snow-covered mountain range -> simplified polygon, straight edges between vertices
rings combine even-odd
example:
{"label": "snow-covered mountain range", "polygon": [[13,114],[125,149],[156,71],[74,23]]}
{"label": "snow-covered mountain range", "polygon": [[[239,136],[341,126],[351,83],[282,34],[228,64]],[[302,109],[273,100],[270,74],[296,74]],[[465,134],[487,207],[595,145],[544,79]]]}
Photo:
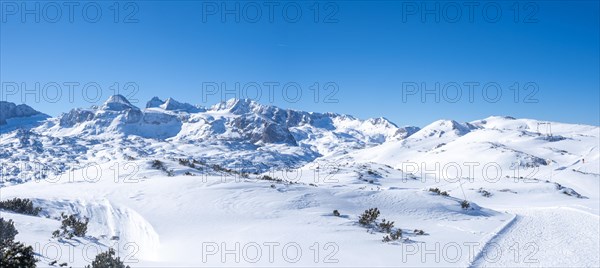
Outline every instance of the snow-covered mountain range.
{"label": "snow-covered mountain range", "polygon": [[[229,166],[236,165],[250,171],[262,171],[274,167],[299,167],[321,156],[346,153],[353,150],[365,148],[405,138],[417,131],[416,127],[398,127],[384,118],[360,120],[351,116],[329,113],[323,114],[282,109],[274,106],[266,106],[250,100],[234,99],[206,108],[178,102],[170,98],[164,101],[155,97],[148,102],[144,110],[132,105],[124,96],[114,95],[101,106],[74,109],[56,118],[35,121],[37,125],[27,124],[18,130],[2,136],[0,145],[4,150],[4,162],[17,163],[23,159],[29,160],[60,161],[60,163],[45,163],[61,171],[69,164],[81,164],[87,161],[101,162],[129,157],[148,157],[156,155],[174,158],[193,158],[206,162]],[[28,122],[28,114],[21,113],[19,117]],[[24,105],[30,113],[38,113]],[[43,158],[50,154],[51,159]],[[17,122],[11,129],[17,128]]]}
{"label": "snow-covered mountain range", "polygon": [[[464,123],[448,120],[436,121],[422,128],[409,126],[400,127],[384,118],[361,120],[348,115],[290,110],[246,100],[235,99],[205,107],[154,97],[142,108],[134,106],[124,96],[114,95],[101,106],[74,109],[53,119],[25,105],[0,102],[0,199],[29,198],[42,208],[42,218],[2,211],[2,216],[14,219],[20,230],[19,239],[30,244],[42,243],[38,251],[44,266],[54,259],[43,251],[43,244],[54,243],[80,251],[93,244],[103,250],[116,239],[120,244],[134,243],[139,247],[134,256],[141,266],[278,266],[291,264],[285,257],[272,261],[265,257],[258,262],[223,261],[218,254],[206,261],[195,255],[204,242],[260,244],[269,242],[298,243],[306,253],[304,258],[293,264],[304,266],[496,266],[599,266],[600,127],[497,116]],[[376,207],[405,232],[400,242],[382,243],[378,232],[357,225],[357,216],[370,207]],[[89,236],[74,241],[53,239],[50,234],[61,223],[56,218],[62,211],[91,218]],[[443,247],[455,242],[463,250],[456,259],[423,257],[419,247]],[[333,243],[339,248],[333,255],[338,262],[324,262],[323,257],[306,256],[314,243]],[[492,262],[486,255],[493,245],[499,245],[503,254]],[[400,261],[397,255],[406,253],[408,244],[416,251]],[[90,262],[78,256],[70,265],[80,266]],[[476,243],[471,256],[465,243]],[[424,229],[427,235],[417,235],[412,229]],[[460,208],[463,200],[469,200],[469,209]],[[334,209],[342,212],[338,218],[330,214]],[[515,242],[521,254],[514,259]],[[128,249],[121,247],[118,251],[128,256]],[[365,258],[365,251],[377,258]],[[577,231],[583,225],[587,233]]]}

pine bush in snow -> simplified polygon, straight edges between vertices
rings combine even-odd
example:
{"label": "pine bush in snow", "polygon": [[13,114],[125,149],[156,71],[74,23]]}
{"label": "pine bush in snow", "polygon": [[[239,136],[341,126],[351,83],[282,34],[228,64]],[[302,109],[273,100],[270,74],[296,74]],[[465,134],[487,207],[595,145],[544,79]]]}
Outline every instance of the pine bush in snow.
{"label": "pine bush in snow", "polygon": [[20,242],[11,242],[7,244],[0,246],[0,267],[8,268],[17,267],[21,268],[36,267],[36,261],[33,248],[25,245]]}
{"label": "pine bush in snow", "polygon": [[362,225],[369,225],[373,223],[378,217],[380,215],[380,211],[376,208],[370,208],[372,209],[365,210],[365,211],[359,218],[359,223]]}
{"label": "pine bush in snow", "polygon": [[6,221],[2,218],[0,218],[0,245],[5,245],[11,243],[14,239],[18,232],[14,226],[14,222],[11,220]]}
{"label": "pine bush in snow", "polygon": [[17,267],[36,267],[36,261],[33,249],[31,246],[27,246],[19,242],[14,242],[15,236],[19,233],[14,226],[14,222],[11,220],[6,221],[2,218],[0,218],[0,267],[6,268]]}
{"label": "pine bush in snow", "polygon": [[13,199],[2,201],[0,201],[0,209],[8,210],[17,213],[36,216],[41,212],[41,208],[35,207],[33,206],[33,202],[29,199],[13,198]]}
{"label": "pine bush in snow", "polygon": [[84,237],[87,231],[87,227],[89,220],[86,216],[81,220],[74,215],[68,215],[68,216],[63,213],[61,213],[62,220],[60,229],[53,232],[53,237],[65,237],[69,240],[75,236],[80,237]]}
{"label": "pine bush in snow", "polygon": [[85,267],[88,268],[129,268],[129,266],[125,266],[123,262],[121,261],[119,257],[115,257],[116,253],[115,253],[114,249],[110,248],[109,251],[101,253],[96,256],[94,261],[89,265]]}

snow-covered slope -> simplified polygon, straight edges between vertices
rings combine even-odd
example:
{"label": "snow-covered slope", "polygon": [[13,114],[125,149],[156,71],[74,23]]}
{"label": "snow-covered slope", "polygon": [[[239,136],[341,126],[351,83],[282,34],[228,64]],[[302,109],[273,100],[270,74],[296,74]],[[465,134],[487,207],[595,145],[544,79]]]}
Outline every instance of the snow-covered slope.
{"label": "snow-covered slope", "polygon": [[[206,108],[167,99],[152,98],[142,110],[117,94],[98,107],[75,109],[57,118],[44,118],[33,124],[23,124],[36,115],[6,119],[20,126],[0,134],[0,199],[29,198],[43,210],[40,216],[28,216],[0,209],[0,217],[13,219],[18,230],[17,240],[33,245],[40,258],[39,266],[47,266],[54,260],[76,267],[87,265],[96,253],[112,246],[131,267],[218,266],[329,266],[352,267],[578,266],[596,267],[600,265],[600,192],[600,127],[504,117],[493,117],[466,123],[449,120],[437,121],[423,128],[397,126],[384,118],[360,120],[348,115],[288,110],[251,101],[234,99]],[[403,238],[393,242],[381,242],[384,234],[376,228],[366,228],[358,223],[359,214],[372,207],[381,209],[381,217],[395,222],[395,228],[401,229]],[[51,233],[60,226],[59,214],[64,213],[90,217],[88,235],[73,239],[53,238]],[[50,248],[59,248],[63,254],[53,254]],[[467,210],[460,207],[466,199],[469,204]]]}
{"label": "snow-covered slope", "polygon": [[[599,150],[600,128],[592,126],[564,124],[556,122],[544,122],[528,119],[517,119],[506,117],[492,117],[485,119],[463,124],[452,121],[441,121],[435,122],[404,140],[386,143],[379,146],[356,151],[348,155],[358,162],[372,161],[385,164],[421,175],[444,180],[459,178],[465,178],[494,181],[496,180],[535,179],[545,180],[550,178],[560,183],[573,184],[577,191],[592,194],[598,188],[599,160]],[[586,175],[574,182],[573,175]]]}

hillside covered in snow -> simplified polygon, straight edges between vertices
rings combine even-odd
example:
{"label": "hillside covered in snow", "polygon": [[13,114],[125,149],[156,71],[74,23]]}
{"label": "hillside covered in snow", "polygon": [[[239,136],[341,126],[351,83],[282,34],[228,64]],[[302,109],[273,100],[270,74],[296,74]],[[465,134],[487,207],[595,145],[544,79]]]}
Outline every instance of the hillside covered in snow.
{"label": "hillside covered in snow", "polygon": [[[113,248],[130,267],[223,266],[416,267],[579,266],[596,267],[600,266],[600,127],[497,116],[464,123],[441,119],[422,128],[411,126],[400,127],[384,118],[362,120],[349,115],[288,110],[243,99],[233,99],[207,107],[154,97],[142,108],[134,106],[123,96],[115,95],[99,106],[74,109],[54,118],[25,106],[0,101],[0,201],[22,198],[30,199],[40,212],[33,216],[0,207],[1,218],[13,220],[18,232],[15,239],[33,247],[41,267],[63,264],[75,267],[88,265],[96,254]],[[52,234],[61,228],[61,214],[90,219],[85,234],[73,237]],[[362,215],[370,208],[377,208],[381,215],[369,221]]]}

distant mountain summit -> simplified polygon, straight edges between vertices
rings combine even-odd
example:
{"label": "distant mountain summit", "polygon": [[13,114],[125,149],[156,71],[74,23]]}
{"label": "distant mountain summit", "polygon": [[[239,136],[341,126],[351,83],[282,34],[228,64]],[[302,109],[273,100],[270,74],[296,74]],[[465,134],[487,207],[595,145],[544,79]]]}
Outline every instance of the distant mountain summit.
{"label": "distant mountain summit", "polygon": [[4,101],[0,101],[0,125],[4,125],[7,124],[7,120],[9,119],[24,118],[42,114],[29,106],[24,104],[17,105],[13,103]]}
{"label": "distant mountain summit", "polygon": [[41,125],[49,116],[38,111],[37,111],[29,106],[24,104],[17,105],[13,103],[4,101],[0,101],[0,134],[1,134],[24,128],[27,129]]}
{"label": "distant mountain summit", "polygon": [[[196,159],[204,163],[233,168],[243,167],[247,172],[263,172],[275,167],[300,167],[318,159],[336,162],[376,162],[399,168],[407,161],[418,163],[442,163],[447,159],[465,162],[472,161],[471,157],[483,153],[489,157],[485,161],[502,161],[504,170],[509,170],[510,165],[529,166],[546,166],[548,155],[560,154],[562,168],[568,168],[565,163],[578,161],[576,155],[585,155],[586,163],[597,158],[597,153],[563,149],[561,144],[577,144],[578,148],[591,148],[597,145],[598,127],[556,123],[552,122],[552,132],[540,128],[541,121],[503,117],[491,117],[473,122],[461,123],[451,120],[438,120],[422,128],[408,126],[400,127],[383,117],[362,120],[345,114],[300,111],[262,104],[248,99],[231,99],[206,108],[177,101],[171,98],[164,100],[154,96],[143,108],[136,107],[123,96],[115,94],[99,106],[74,109],[55,118],[50,118],[25,105],[18,105],[4,102],[0,103],[1,118],[0,133],[0,164],[26,162],[30,159],[43,159],[64,171],[71,165],[79,165],[88,161],[103,162],[117,159]],[[538,154],[530,151],[528,146],[546,148],[547,154]],[[506,168],[503,163],[511,163]]]}
{"label": "distant mountain summit", "polygon": [[101,109],[106,110],[117,111],[121,111],[129,109],[139,110],[140,109],[133,105],[123,96],[121,95],[113,95],[102,105]]}
{"label": "distant mountain summit", "polygon": [[401,128],[384,118],[361,120],[351,116],[332,113],[317,113],[284,109],[275,106],[263,105],[250,99],[232,99],[214,105],[208,109],[190,104],[177,101],[171,98],[165,100],[155,97],[146,103],[146,108],[142,110],[132,104],[123,95],[113,95],[101,107],[79,108],[62,115],[57,120],[58,124],[48,128],[56,135],[61,135],[85,137],[108,138],[115,135],[122,136],[132,135],[163,140],[171,138],[180,142],[205,142],[224,141],[251,144],[257,146],[268,144],[281,144],[291,146],[300,146],[319,154],[325,154],[377,145],[386,141],[403,139],[418,131],[416,127]]}
{"label": "distant mountain summit", "polygon": [[207,110],[202,107],[191,105],[191,104],[179,102],[172,98],[169,98],[164,101],[157,97],[153,97],[148,103],[147,101],[146,108],[158,108],[169,111],[179,111],[191,113],[203,112]]}
{"label": "distant mountain summit", "polygon": [[[264,105],[250,99],[230,99],[207,108],[177,101],[171,98],[163,99],[154,96],[143,109],[135,106],[122,95],[113,95],[101,105],[84,108],[76,108],[55,118],[47,118],[20,132],[11,132],[15,127],[3,132],[3,139],[18,141],[18,150],[28,151],[23,155],[55,154],[60,146],[61,158],[78,159],[82,155],[108,150],[108,154],[102,153],[106,159],[125,154],[138,157],[157,155],[175,157],[195,157],[221,164],[263,163],[250,166],[257,171],[273,166],[300,166],[321,156],[347,153],[353,151],[407,138],[420,129],[415,127],[399,127],[385,118],[377,118],[362,120],[352,116],[333,113],[320,113],[292,110],[270,105]],[[23,107],[20,115],[34,113]]]}

